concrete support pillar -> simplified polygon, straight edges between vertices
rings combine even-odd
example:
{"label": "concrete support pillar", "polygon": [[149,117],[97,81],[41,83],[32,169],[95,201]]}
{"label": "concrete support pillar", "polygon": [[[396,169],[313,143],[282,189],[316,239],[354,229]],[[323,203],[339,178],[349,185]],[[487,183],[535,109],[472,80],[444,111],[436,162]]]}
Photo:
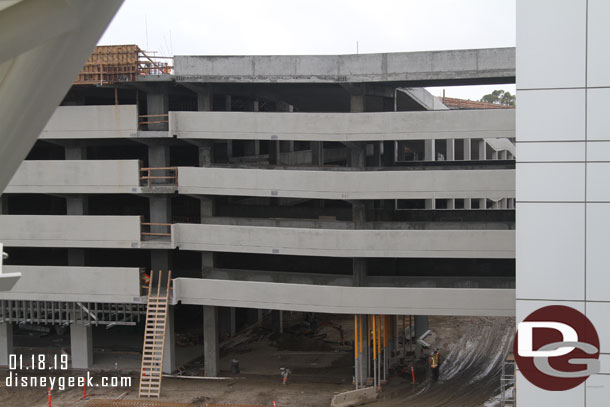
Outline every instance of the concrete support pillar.
{"label": "concrete support pillar", "polygon": [[230,307],[232,308],[229,308],[229,313],[230,321],[229,319],[230,333],[231,337],[235,336],[237,332],[237,327],[236,310],[238,310],[234,307]]}
{"label": "concrete support pillar", "polygon": [[418,338],[426,332],[429,328],[428,316],[420,315],[415,315],[414,317],[415,333],[415,337]]}
{"label": "concrete support pillar", "polygon": [[257,321],[262,324],[263,320],[263,309],[258,309],[257,312]]}
{"label": "concrete support pillar", "polygon": [[350,166],[354,168],[358,168],[363,169],[366,165],[366,143],[358,143],[358,146],[349,146],[350,156]]}
{"label": "concrete support pillar", "polygon": [[[171,223],[171,197],[160,195],[158,196],[150,196],[149,200],[150,222],[153,223]],[[163,250],[151,250],[151,268],[156,271],[161,270],[165,272],[171,269],[170,258],[170,254],[169,250]],[[150,231],[154,233],[168,233],[168,227],[164,226],[150,226]]]}
{"label": "concrete support pillar", "polygon": [[70,144],[65,147],[65,160],[83,160],[87,159],[87,150],[85,146],[80,143],[76,144]]}
{"label": "concrete support pillar", "polygon": [[435,199],[425,199],[425,209],[436,209],[436,203]]}
{"label": "concrete support pillar", "polygon": [[368,353],[368,343],[367,345],[369,331],[368,320],[369,320],[368,315],[361,315],[359,327],[359,341],[361,342],[358,350],[360,363],[360,369],[358,377],[360,378],[360,385],[364,386],[366,384],[366,380],[368,376],[370,359]]}
{"label": "concrete support pillar", "polygon": [[321,141],[312,141],[311,143],[312,159],[312,164],[315,165],[324,165],[324,151],[323,142]]}
{"label": "concrete support pillar", "polygon": [[12,323],[2,322],[0,325],[0,366],[8,366],[9,362],[9,355],[13,353],[13,327]]}
{"label": "concrete support pillar", "polygon": [[493,152],[492,150],[492,160],[498,160],[499,158],[499,156],[498,151],[494,150]]}
{"label": "concrete support pillar", "polygon": [[487,200],[486,198],[483,198],[479,199],[479,209],[487,209]]}
{"label": "concrete support pillar", "polygon": [[360,94],[354,94],[350,95],[350,111],[353,112],[364,112],[366,107],[365,104],[365,97],[364,93]]}
{"label": "concrete support pillar", "polygon": [[487,158],[487,144],[485,140],[483,139],[478,141],[478,160],[486,160]]}
{"label": "concrete support pillar", "polygon": [[280,141],[278,140],[271,140],[269,143],[269,164],[273,165],[277,165],[280,164]]}
{"label": "concrete support pillar", "polygon": [[472,205],[471,204],[471,200],[470,198],[466,198],[465,200],[464,198],[464,209],[471,209]]}
{"label": "concrete support pillar", "polygon": [[[88,201],[86,195],[70,195],[66,197],[66,209],[67,215],[81,216],[88,214]],[[69,248],[67,252],[68,254],[68,266],[85,266],[86,262],[85,255],[85,249],[79,248]]]}
{"label": "concrete support pillar", "polygon": [[271,312],[272,326],[272,330],[277,333],[283,333],[283,312],[280,310],[272,310]]}
{"label": "concrete support pillar", "polygon": [[168,374],[173,373],[176,369],[176,354],[175,341],[174,318],[174,306],[169,304],[167,314],[167,322],[165,339],[164,344],[164,354],[163,358],[162,369],[163,373]]}
{"label": "concrete support pillar", "polygon": [[204,85],[204,86],[200,88],[197,92],[197,107],[198,111],[213,111],[213,91],[212,87],[208,85]]}
{"label": "concrete support pillar", "polygon": [[436,140],[425,140],[424,143],[424,160],[427,161],[434,161],[436,160],[435,141]]}
{"label": "concrete support pillar", "polygon": [[165,144],[165,145],[161,144],[153,143],[148,145],[148,163],[149,167],[165,167],[169,166],[170,162],[170,150],[169,145]]}
{"label": "concrete support pillar", "polygon": [[213,148],[214,144],[213,141],[203,141],[198,144],[198,148],[199,164],[200,167],[206,167],[210,166],[213,162]]}
{"label": "concrete support pillar", "polygon": [[450,161],[455,161],[455,140],[453,139],[447,139],[446,142],[446,156],[445,160]]}
{"label": "concrete support pillar", "polygon": [[[200,216],[202,224],[205,218],[209,218],[214,216],[215,210],[215,202],[213,197],[203,196],[205,197],[200,197]],[[202,277],[206,278],[213,269],[214,267],[214,252],[208,251],[202,251]]]}
{"label": "concrete support pillar", "polygon": [[375,141],[373,145],[373,166],[376,167],[381,167],[382,165],[383,146],[383,142],[381,141]]}
{"label": "concrete support pillar", "polygon": [[211,306],[203,306],[203,313],[204,357],[204,368],[206,377],[217,377],[219,372],[219,357],[218,324],[218,311],[217,307]]}
{"label": "concrete support pillar", "polygon": [[92,367],[93,361],[92,330],[90,325],[86,325],[82,323],[79,322],[70,324],[70,326],[72,368],[79,369],[88,369]]}
{"label": "concrete support pillar", "polygon": [[447,209],[455,209],[455,199],[447,199]]}
{"label": "concrete support pillar", "polygon": [[[353,286],[366,286],[367,278],[367,266],[366,259],[362,258],[352,258],[353,276]],[[366,201],[352,201],[352,221],[353,219],[355,229],[361,229],[365,227],[366,219]]]}
{"label": "concrete support pillar", "polygon": [[[147,111],[147,115],[164,115],[168,114],[169,108],[169,95],[167,91],[160,87],[155,87],[146,93]],[[152,124],[148,124],[148,130],[160,131],[169,129],[167,123],[156,123]],[[157,117],[148,117],[146,121],[163,121],[167,119],[162,116]]]}
{"label": "concrete support pillar", "polygon": [[463,139],[463,143],[464,159],[465,160],[467,161],[472,159],[472,152],[471,139]]}

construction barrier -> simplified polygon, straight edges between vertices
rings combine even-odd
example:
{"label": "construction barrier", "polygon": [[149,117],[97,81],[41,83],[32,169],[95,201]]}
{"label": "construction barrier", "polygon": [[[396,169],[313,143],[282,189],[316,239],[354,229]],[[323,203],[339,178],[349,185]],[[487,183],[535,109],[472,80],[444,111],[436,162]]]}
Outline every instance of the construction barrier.
{"label": "construction barrier", "polygon": [[360,389],[346,392],[335,395],[332,399],[331,403],[331,407],[350,407],[357,406],[375,401],[377,398],[377,393],[374,387],[368,387]]}

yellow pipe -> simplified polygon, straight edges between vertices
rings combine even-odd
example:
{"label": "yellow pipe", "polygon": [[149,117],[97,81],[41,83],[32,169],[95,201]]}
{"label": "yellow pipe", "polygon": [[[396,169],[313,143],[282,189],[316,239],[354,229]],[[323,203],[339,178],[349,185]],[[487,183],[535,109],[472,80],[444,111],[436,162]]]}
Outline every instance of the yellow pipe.
{"label": "yellow pipe", "polygon": [[376,319],[377,319],[376,316],[374,316],[372,317],[373,323],[372,321],[373,329],[373,359],[376,360],[377,358],[377,338]]}
{"label": "yellow pipe", "polygon": [[357,361],[358,357],[358,315],[354,315],[354,331],[355,341],[354,346],[355,358]]}

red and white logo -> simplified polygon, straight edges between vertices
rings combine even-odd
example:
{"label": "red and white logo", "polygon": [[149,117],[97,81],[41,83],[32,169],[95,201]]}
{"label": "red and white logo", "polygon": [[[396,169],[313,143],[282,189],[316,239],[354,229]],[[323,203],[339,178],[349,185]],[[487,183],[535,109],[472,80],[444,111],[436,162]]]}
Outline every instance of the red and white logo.
{"label": "red and white logo", "polygon": [[514,352],[516,363],[524,377],[533,384],[543,389],[553,391],[561,391],[573,388],[584,382],[590,375],[599,372],[600,367],[599,358],[599,338],[594,326],[587,317],[580,312],[570,307],[562,306],[547,306],[534,311],[518,325],[518,329],[514,341]]}

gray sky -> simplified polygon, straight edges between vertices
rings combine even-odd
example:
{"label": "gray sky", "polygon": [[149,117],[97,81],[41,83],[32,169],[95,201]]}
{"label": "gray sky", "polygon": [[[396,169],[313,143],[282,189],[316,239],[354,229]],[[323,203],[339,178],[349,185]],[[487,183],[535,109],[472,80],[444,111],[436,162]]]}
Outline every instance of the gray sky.
{"label": "gray sky", "polygon": [[[162,56],[185,55],[325,54],[355,54],[358,42],[358,53],[393,52],[500,47],[515,46],[515,0],[377,0],[373,1],[331,0],[284,1],[268,0],[248,1],[240,0],[206,1],[188,0],[126,0],[99,42],[100,45],[121,44],[136,44],[148,51],[156,51]],[[514,92],[514,85],[445,88],[447,96],[477,99],[497,87]],[[442,88],[429,88],[432,93],[440,95]]]}

